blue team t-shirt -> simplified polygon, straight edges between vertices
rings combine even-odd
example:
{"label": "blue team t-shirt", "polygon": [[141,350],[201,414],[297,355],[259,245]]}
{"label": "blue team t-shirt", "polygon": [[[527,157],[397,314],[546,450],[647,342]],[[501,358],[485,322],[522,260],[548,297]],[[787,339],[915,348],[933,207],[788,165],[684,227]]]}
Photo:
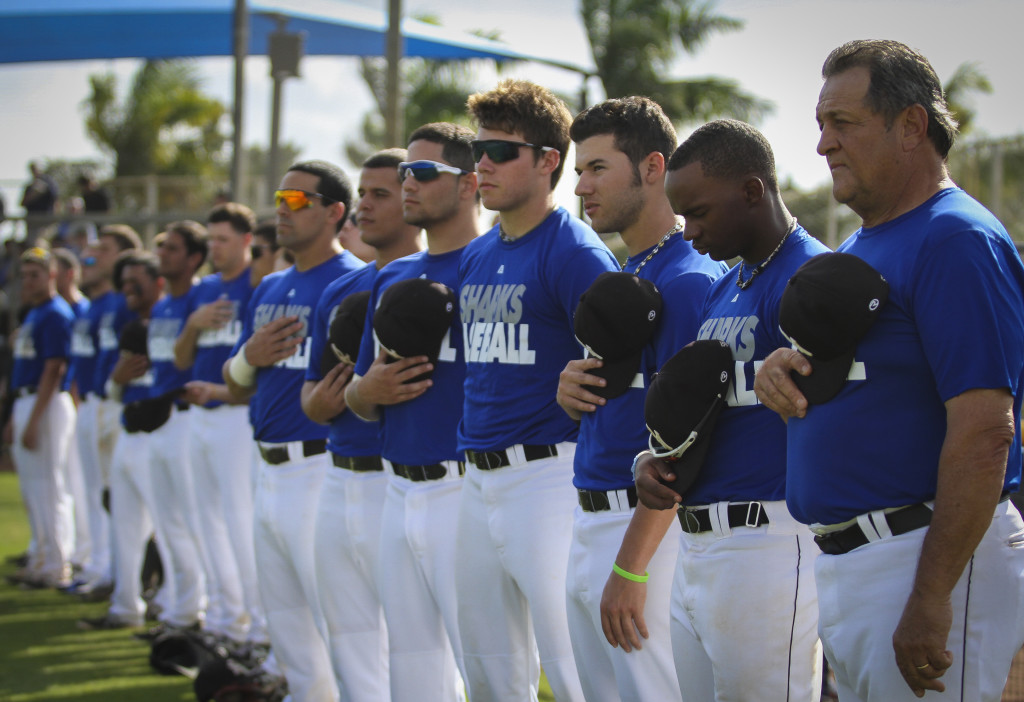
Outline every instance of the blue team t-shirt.
{"label": "blue team t-shirt", "polygon": [[[336,314],[341,301],[352,294],[372,289],[378,271],[375,265],[371,263],[337,280],[327,287],[316,307],[309,361],[305,377],[306,381],[319,382],[323,377],[320,371],[322,359],[329,333],[330,325]],[[355,413],[346,410],[330,422],[328,436],[328,449],[334,453],[345,456],[378,456],[382,453],[378,422],[363,422]]]}
{"label": "blue team t-shirt", "polygon": [[68,359],[70,354],[71,327],[74,321],[74,313],[66,301],[59,295],[32,308],[28,313],[17,334],[13,350],[13,366],[11,374],[10,387],[14,389],[29,387],[34,388],[38,386],[46,361],[53,359]]}
{"label": "blue team t-shirt", "polygon": [[120,293],[111,291],[93,300],[89,314],[97,320],[96,335],[96,355],[94,379],[93,385],[97,393],[105,397],[105,386],[111,372],[119,357],[119,340],[122,329],[128,322],[138,318],[137,314],[127,308],[124,296]]}
{"label": "blue team t-shirt", "polygon": [[[194,360],[191,371],[191,379],[223,384],[222,367],[224,363],[230,356],[242,333],[242,319],[247,308],[253,291],[249,270],[247,267],[241,274],[229,281],[224,281],[221,272],[204,277],[194,289],[193,296],[193,309],[223,299],[231,301],[233,308],[233,315],[230,321],[219,329],[209,329],[201,331],[197,338]],[[204,406],[212,409],[222,404],[218,401],[211,401]]]}
{"label": "blue team t-shirt", "polygon": [[293,355],[271,366],[257,369],[256,392],[250,404],[250,417],[254,430],[254,438],[259,441],[277,443],[305,440],[326,439],[328,427],[312,422],[301,409],[300,394],[311,351],[310,325],[313,320],[313,312],[323,292],[332,281],[366,264],[345,251],[308,270],[301,272],[294,267],[267,275],[253,293],[249,307],[245,314],[242,334],[231,355],[235,355],[255,330],[281,317],[297,316],[303,327],[298,333],[302,340]]}
{"label": "blue team t-shirt", "polygon": [[88,299],[84,298],[71,305],[75,318],[73,323],[70,347],[70,356],[68,366],[63,385],[63,390],[70,390],[72,383],[76,383],[79,396],[84,398],[86,394],[94,392],[94,383],[96,352],[95,321],[90,315],[91,304]]}
{"label": "blue team t-shirt", "polygon": [[179,296],[165,295],[153,305],[148,326],[147,348],[152,370],[154,375],[153,394],[157,396],[179,390],[191,379],[191,369],[179,370],[174,364],[174,345],[188,317],[194,309],[193,299],[196,287],[192,285],[187,292]]}
{"label": "blue team t-shirt", "polygon": [[[388,460],[405,464],[428,464],[446,460],[464,460],[464,456],[457,446],[457,429],[463,406],[463,386],[466,372],[460,325],[456,314],[448,333],[444,337],[432,377],[433,385],[419,397],[401,403],[380,408],[381,455]],[[421,252],[391,262],[377,274],[367,311],[367,319],[355,372],[363,376],[381,350],[372,327],[372,319],[382,294],[393,283],[410,278],[423,277],[443,284],[457,291],[460,260],[465,248],[437,255]]]}
{"label": "blue team t-shirt", "polygon": [[503,449],[515,444],[554,444],[577,439],[577,426],[555,402],[559,375],[569,360],[580,357],[582,350],[573,332],[573,315],[580,297],[601,272],[620,270],[616,259],[591,228],[559,206],[533,230],[511,242],[501,241],[498,226],[466,247],[460,271],[459,304],[466,364],[465,407],[459,429],[459,448],[481,451]]}
{"label": "blue team t-shirt", "polygon": [[[1002,224],[988,211],[959,188],[944,189],[917,208],[877,227],[859,229],[838,249],[868,261],[889,283],[889,296],[876,321],[857,346],[854,366],[846,384],[831,401],[810,407],[805,418],[788,421],[789,479],[786,498],[793,516],[805,523],[836,524],[873,510],[919,503],[935,498],[939,456],[946,430],[945,401],[973,388],[1008,388],[1014,397],[1013,417],[1020,417],[1024,375],[1024,267]],[[1021,439],[1018,425],[1007,463],[1004,487],[1012,491],[1019,486],[1021,470]]]}
{"label": "blue team t-shirt", "polygon": [[724,501],[781,500],[785,497],[786,475],[786,425],[777,414],[761,405],[753,390],[755,374],[767,356],[778,348],[788,348],[790,344],[779,328],[779,304],[789,278],[807,259],[830,250],[797,225],[774,258],[745,290],[737,287],[738,264],[712,286],[704,303],[697,339],[717,339],[729,344],[735,361],[734,378],[727,392],[727,403],[716,424],[712,443],[698,476],[684,497],[684,505],[701,505]]}
{"label": "blue team t-shirt", "polygon": [[[696,337],[701,306],[711,283],[721,276],[726,267],[695,251],[681,234],[675,234],[640,270],[639,277],[652,281],[661,293],[663,304],[661,319],[651,341],[644,350],[640,366],[632,385],[624,394],[610,400],[593,412],[583,412],[574,461],[574,485],[581,489],[604,491],[627,488],[633,484],[631,465],[636,454],[647,447],[648,432],[644,420],[644,404],[651,377],[677,351]],[[632,273],[652,251],[652,247],[628,259],[623,270]]]}

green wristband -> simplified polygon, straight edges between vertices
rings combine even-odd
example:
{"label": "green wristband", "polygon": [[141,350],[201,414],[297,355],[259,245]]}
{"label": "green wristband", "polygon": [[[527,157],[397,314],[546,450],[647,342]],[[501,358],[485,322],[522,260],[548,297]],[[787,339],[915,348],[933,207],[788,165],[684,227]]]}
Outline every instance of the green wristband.
{"label": "green wristband", "polygon": [[633,582],[642,583],[646,583],[649,578],[649,573],[646,572],[642,575],[637,575],[623,569],[615,563],[613,563],[613,572],[623,578]]}

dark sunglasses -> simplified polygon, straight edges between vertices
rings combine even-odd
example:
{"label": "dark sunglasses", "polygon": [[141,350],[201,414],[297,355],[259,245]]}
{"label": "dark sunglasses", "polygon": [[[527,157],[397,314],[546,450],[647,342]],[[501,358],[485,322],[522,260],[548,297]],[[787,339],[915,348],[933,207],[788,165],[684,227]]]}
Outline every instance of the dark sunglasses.
{"label": "dark sunglasses", "polygon": [[400,182],[404,182],[410,174],[419,182],[429,182],[438,179],[441,173],[449,173],[459,176],[467,174],[469,172],[459,168],[433,161],[427,160],[420,160],[412,162],[401,162],[398,166],[398,174]]}
{"label": "dark sunglasses", "polygon": [[305,208],[312,207],[314,198],[322,201],[325,206],[335,202],[321,194],[295,189],[284,189],[275,191],[274,198],[275,207],[280,207],[282,202],[286,203],[288,207],[291,211],[297,211]]}
{"label": "dark sunglasses", "polygon": [[524,142],[494,139],[476,140],[471,142],[474,162],[479,163],[485,153],[493,163],[499,164],[514,160],[519,157],[521,147],[529,147],[544,152],[557,150],[552,147],[536,145]]}

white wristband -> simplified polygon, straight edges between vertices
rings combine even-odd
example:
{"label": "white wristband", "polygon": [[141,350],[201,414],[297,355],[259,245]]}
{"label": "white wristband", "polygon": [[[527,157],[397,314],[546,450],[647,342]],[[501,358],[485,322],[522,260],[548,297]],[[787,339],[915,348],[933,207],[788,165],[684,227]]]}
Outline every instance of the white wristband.
{"label": "white wristband", "polygon": [[236,355],[231,360],[228,371],[231,378],[239,385],[245,387],[251,387],[255,384],[257,368],[248,363],[245,357],[245,345],[243,344]]}
{"label": "white wristband", "polygon": [[631,469],[632,478],[635,484],[636,478],[636,469],[640,459],[652,453],[648,450],[640,451],[635,457]]}

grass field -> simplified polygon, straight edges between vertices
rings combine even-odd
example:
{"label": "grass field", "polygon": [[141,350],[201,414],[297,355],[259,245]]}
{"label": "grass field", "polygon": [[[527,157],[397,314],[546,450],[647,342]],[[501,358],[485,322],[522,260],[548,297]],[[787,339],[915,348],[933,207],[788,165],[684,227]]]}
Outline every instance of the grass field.
{"label": "grass field", "polygon": [[[157,675],[148,665],[148,645],[132,638],[127,630],[84,632],[76,628],[77,619],[84,616],[100,616],[106,611],[106,604],[85,604],[52,590],[22,590],[4,580],[0,584],[0,700],[7,702],[46,702],[64,700],[83,702],[175,702],[195,700],[190,681],[182,677]],[[0,561],[23,551],[28,541],[28,529],[15,473],[0,471]],[[0,567],[0,574],[6,576],[16,569],[4,561]]]}
{"label": "grass field", "polygon": [[[84,632],[76,628],[76,621],[83,616],[100,616],[106,611],[106,604],[83,604],[74,599],[51,590],[22,590],[0,578],[0,702],[53,702],[65,700],[80,702],[195,702],[190,681],[182,677],[156,675],[148,665],[149,646],[134,639],[127,630]],[[15,567],[5,562],[6,557],[23,551],[29,539],[27,523],[15,473],[0,471],[0,577],[14,572]],[[541,679],[540,702],[555,702],[546,681]]]}

